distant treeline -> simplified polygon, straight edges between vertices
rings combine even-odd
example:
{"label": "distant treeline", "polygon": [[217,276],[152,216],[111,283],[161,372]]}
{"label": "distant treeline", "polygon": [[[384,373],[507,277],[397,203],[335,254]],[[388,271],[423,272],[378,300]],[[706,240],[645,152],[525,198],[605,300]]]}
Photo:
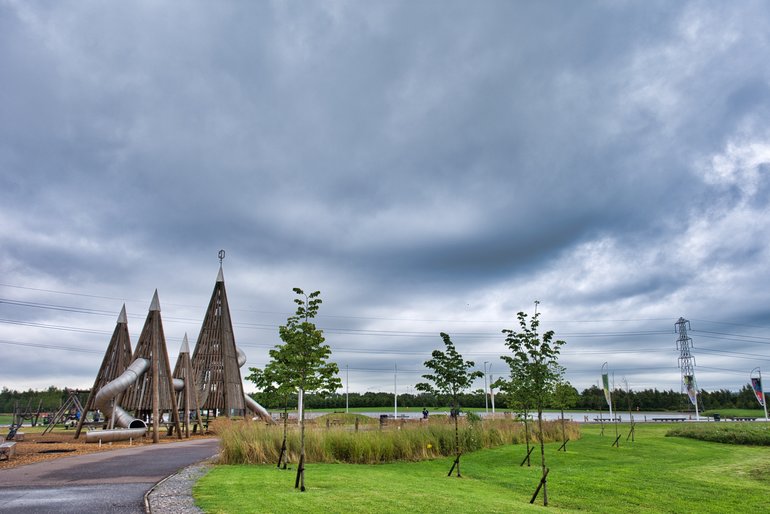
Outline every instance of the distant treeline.
{"label": "distant treeline", "polygon": [[[617,388],[613,393],[614,409],[620,411],[635,410],[689,410],[693,408],[685,395],[679,391],[651,389],[627,392]],[[42,411],[56,411],[67,399],[70,391],[52,386],[42,391],[16,391],[3,387],[0,391],[0,412],[11,413],[17,404],[22,410],[28,406],[35,411],[40,403]],[[733,408],[743,409],[760,408],[751,387],[748,383],[737,392],[724,389],[713,391],[702,390],[699,396],[701,409],[706,410]],[[348,400],[350,408],[387,408],[395,406],[393,393],[382,392],[349,393]],[[398,407],[428,408],[445,407],[450,403],[448,399],[428,394],[411,394],[406,393],[398,395]],[[608,410],[603,391],[595,385],[578,393],[573,409],[598,410]],[[305,401],[307,408],[325,408],[344,409],[346,405],[346,394],[338,393],[330,396],[306,395]],[[286,401],[274,395],[258,393],[251,395],[266,408],[274,410],[282,409]],[[481,389],[461,396],[460,406],[485,408],[485,398]],[[495,410],[510,410],[504,395],[495,395]],[[297,401],[295,395],[288,400],[289,409],[296,407]],[[79,396],[81,402],[85,403],[88,393],[82,391]]]}
{"label": "distant treeline", "polygon": [[[0,390],[0,412],[5,413],[13,413],[16,406],[23,411],[28,408],[36,413],[39,406],[42,412],[56,411],[68,400],[70,390],[66,389],[60,389],[54,386],[50,386],[47,390],[39,391],[30,389],[26,391],[11,390],[5,387]],[[89,394],[80,392],[79,397],[81,403],[85,403]]]}
{"label": "distant treeline", "polygon": [[[651,389],[627,392],[617,388],[612,395],[615,410],[621,411],[634,410],[694,410],[686,395],[678,391]],[[736,392],[725,389],[710,392],[702,390],[699,397],[701,410],[734,408],[747,409],[760,407],[754,396],[751,386],[746,384],[740,391]],[[364,393],[350,393],[347,399],[350,408],[386,408],[394,406],[394,394],[385,392],[368,392]],[[607,405],[602,388],[593,386],[580,392],[576,391],[576,402],[572,409],[598,410],[607,410]],[[448,398],[442,398],[427,394],[406,394],[398,394],[398,407],[446,407],[450,402]],[[346,396],[343,392],[326,397],[306,394],[305,401],[307,408],[325,408],[344,409],[346,405]],[[287,402],[276,396],[262,393],[251,395],[265,407],[273,410],[282,409]],[[485,398],[482,390],[460,396],[460,406],[485,408]],[[495,410],[509,410],[509,406],[504,395],[495,395]],[[292,396],[288,401],[289,409],[296,405],[296,397]],[[492,403],[487,398],[490,408]]]}

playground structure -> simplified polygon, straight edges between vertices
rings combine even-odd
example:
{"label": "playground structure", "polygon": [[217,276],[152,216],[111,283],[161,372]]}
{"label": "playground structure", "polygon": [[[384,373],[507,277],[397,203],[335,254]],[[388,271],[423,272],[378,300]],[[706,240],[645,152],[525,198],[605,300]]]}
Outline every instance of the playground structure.
{"label": "playground structure", "polygon": [[87,431],[86,442],[106,442],[143,437],[151,429],[154,443],[159,442],[161,425],[167,425],[169,434],[181,439],[184,427],[184,436],[189,438],[191,425],[193,433],[202,428],[204,411],[207,418],[219,416],[245,416],[247,409],[267,423],[275,423],[268,411],[243,392],[240,369],[246,363],[246,356],[235,344],[220,259],[220,267],[213,293],[203,323],[194,354],[190,357],[186,334],[172,375],[160,312],[160,305],[156,289],[135,353],[131,354],[125,307],[121,310],[114,332],[75,433],[75,438],[79,437],[87,412],[101,411],[105,417],[102,430]]}
{"label": "playground structure", "polygon": [[[93,411],[102,410],[95,405],[96,395],[110,382],[114,380],[124,372],[131,362],[132,353],[128,329],[126,312],[124,304],[118,317],[115,328],[96,378],[77,425],[74,438],[79,438],[86,419],[86,413]],[[116,398],[116,402],[120,404],[120,398]]]}
{"label": "playground structure", "polygon": [[74,389],[76,390],[67,390],[68,394],[68,398],[57,411],[48,419],[48,423],[43,432],[44,435],[50,432],[56,424],[62,423],[63,424],[69,423],[71,419],[74,419],[71,414],[74,410],[78,424],[81,424],[84,418],[84,410],[79,396],[86,391],[81,391]]}

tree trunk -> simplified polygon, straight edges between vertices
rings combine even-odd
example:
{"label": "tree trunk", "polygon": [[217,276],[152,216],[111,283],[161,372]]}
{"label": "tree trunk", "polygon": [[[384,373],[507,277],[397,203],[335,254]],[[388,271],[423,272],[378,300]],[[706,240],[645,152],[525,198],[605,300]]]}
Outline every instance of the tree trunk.
{"label": "tree trunk", "polygon": [[457,401],[454,402],[455,418],[455,434],[456,458],[457,476],[459,477],[461,476],[460,469],[460,452],[459,429],[459,405]]}
{"label": "tree trunk", "polygon": [[295,488],[299,488],[301,492],[305,492],[304,477],[305,449],[305,444],[304,437],[305,433],[304,414],[304,408],[303,404],[304,400],[303,389],[299,388],[300,428],[300,455],[295,484]]}
{"label": "tree trunk", "polygon": [[565,426],[564,411],[562,407],[561,412],[561,420],[562,430],[563,440],[565,452],[566,452],[566,435]]}
{"label": "tree trunk", "polygon": [[530,459],[529,454],[530,456],[530,437],[528,427],[528,413],[526,410],[524,413],[525,436],[527,454],[527,466],[529,467],[531,466]]}
{"label": "tree trunk", "polygon": [[282,460],[284,465],[284,469],[286,469],[287,459],[287,443],[288,421],[288,406],[286,403],[284,411],[284,417],[283,438],[281,452],[277,466],[280,469]]}
{"label": "tree trunk", "polygon": [[538,408],[538,425],[539,435],[541,454],[541,464],[543,476],[543,485],[542,489],[543,493],[543,498],[544,506],[548,505],[547,489],[546,470],[546,465],[544,447],[544,438],[542,420],[542,408]]}

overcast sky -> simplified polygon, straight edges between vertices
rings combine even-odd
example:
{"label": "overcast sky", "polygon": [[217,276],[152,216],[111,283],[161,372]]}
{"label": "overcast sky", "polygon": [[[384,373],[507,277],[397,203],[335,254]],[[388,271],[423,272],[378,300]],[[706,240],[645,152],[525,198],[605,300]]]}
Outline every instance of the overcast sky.
{"label": "overcast sky", "polygon": [[164,2],[0,1],[0,385],[13,389],[91,386],[124,301],[134,346],[157,287],[172,364],[186,332],[193,346],[219,270],[218,250],[227,250],[223,266],[237,344],[248,354],[248,366],[264,367],[281,325],[294,310],[292,287],[323,292],[319,320],[350,391],[413,390],[433,349],[443,348],[439,332],[448,332],[464,357],[504,375],[502,328],[517,328],[515,313],[541,311],[541,326],[567,342],[561,355],[567,378],[580,389],[596,384],[606,360],[619,387],[625,378],[631,388],[680,389],[674,324],[680,316],[691,321],[698,385],[705,390],[741,388],[758,365],[770,375],[770,11],[765,2],[386,1]]}

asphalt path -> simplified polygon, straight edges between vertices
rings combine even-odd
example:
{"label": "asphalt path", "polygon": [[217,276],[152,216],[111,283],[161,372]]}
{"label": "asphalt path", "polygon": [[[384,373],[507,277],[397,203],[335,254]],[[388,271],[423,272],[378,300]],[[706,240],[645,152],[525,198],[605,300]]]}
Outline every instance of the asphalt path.
{"label": "asphalt path", "polygon": [[56,459],[14,468],[0,470],[0,512],[12,512],[20,514],[71,514],[88,512],[130,514],[145,513],[144,496],[157,482],[185,467],[213,456],[218,452],[218,440],[214,438],[144,446]]}

